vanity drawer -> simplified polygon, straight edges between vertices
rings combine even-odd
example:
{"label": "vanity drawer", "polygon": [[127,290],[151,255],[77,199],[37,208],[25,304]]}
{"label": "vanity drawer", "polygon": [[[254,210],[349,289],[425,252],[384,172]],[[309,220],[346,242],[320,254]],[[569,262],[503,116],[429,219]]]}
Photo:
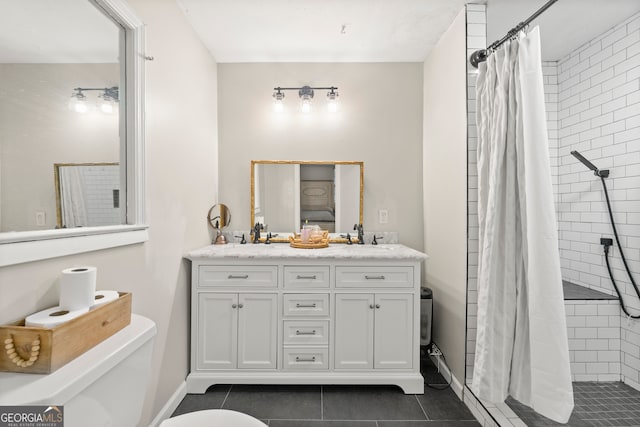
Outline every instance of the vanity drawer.
{"label": "vanity drawer", "polygon": [[329,321],[325,320],[284,320],[284,345],[328,345]]}
{"label": "vanity drawer", "polygon": [[328,288],[330,284],[330,266],[284,266],[284,288]]}
{"label": "vanity drawer", "polygon": [[199,266],[199,275],[198,286],[213,287],[277,287],[277,266]]}
{"label": "vanity drawer", "polygon": [[284,294],[283,297],[284,301],[283,308],[283,312],[284,316],[329,316],[329,294]]}
{"label": "vanity drawer", "polygon": [[285,348],[283,357],[284,361],[284,370],[328,370],[328,348]]}
{"label": "vanity drawer", "polygon": [[391,266],[387,267],[361,267],[339,266],[336,269],[336,288],[382,288],[386,287],[401,288],[409,288],[414,286],[413,267],[395,267]]}

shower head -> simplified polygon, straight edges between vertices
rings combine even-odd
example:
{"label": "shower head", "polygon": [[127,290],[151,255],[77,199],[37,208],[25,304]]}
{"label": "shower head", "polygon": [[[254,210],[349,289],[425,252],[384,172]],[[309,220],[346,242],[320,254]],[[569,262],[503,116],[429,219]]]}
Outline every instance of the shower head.
{"label": "shower head", "polygon": [[606,170],[600,170],[592,163],[583,156],[577,151],[574,150],[574,151],[569,152],[588,168],[593,171],[594,171],[594,175],[601,177],[608,177],[610,171]]}

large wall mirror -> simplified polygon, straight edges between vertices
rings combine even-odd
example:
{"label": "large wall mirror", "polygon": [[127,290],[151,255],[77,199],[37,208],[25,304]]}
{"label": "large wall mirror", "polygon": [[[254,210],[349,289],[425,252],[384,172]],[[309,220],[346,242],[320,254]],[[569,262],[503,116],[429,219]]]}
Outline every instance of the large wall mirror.
{"label": "large wall mirror", "polygon": [[285,239],[295,231],[298,232],[304,224],[315,224],[328,231],[337,239],[340,234],[353,233],[353,224],[361,224],[363,219],[363,197],[364,167],[363,162],[337,161],[285,161],[253,160],[251,164],[251,224],[262,223],[268,231],[278,235],[275,241]]}
{"label": "large wall mirror", "polygon": [[[131,243],[145,239],[143,212],[143,123],[143,26],[124,0],[29,0],[6,0],[0,22],[0,266]],[[58,166],[72,164],[117,164],[109,168],[112,205],[118,207],[98,221],[88,221],[77,216],[75,221],[61,221]],[[76,181],[74,192],[65,194],[67,206],[83,206],[85,212],[93,211],[99,201],[86,191],[88,187],[79,181],[88,177],[81,169],[68,168],[63,171],[67,190]],[[95,244],[66,245],[79,248],[52,252],[39,250],[60,237],[78,237],[107,233],[112,235]],[[119,239],[112,234],[142,230],[144,234]],[[32,254],[26,257],[16,255],[26,251]],[[35,250],[32,242],[42,243]]]}

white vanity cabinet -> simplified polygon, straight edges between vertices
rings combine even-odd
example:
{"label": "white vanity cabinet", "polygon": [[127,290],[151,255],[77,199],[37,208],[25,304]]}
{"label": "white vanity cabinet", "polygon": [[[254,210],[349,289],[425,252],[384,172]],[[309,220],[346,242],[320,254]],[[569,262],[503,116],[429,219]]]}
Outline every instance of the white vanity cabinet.
{"label": "white vanity cabinet", "polygon": [[198,294],[198,321],[196,327],[198,331],[196,365],[198,369],[276,369],[277,311],[277,293],[229,293],[203,292]]}
{"label": "white vanity cabinet", "polygon": [[413,365],[413,342],[414,314],[413,295],[408,293],[395,294],[348,294],[338,293],[335,298],[336,302],[335,319],[335,369],[411,369]]}
{"label": "white vanity cabinet", "polygon": [[285,244],[257,245],[229,244],[202,248],[189,254],[192,265],[191,369],[187,379],[187,393],[201,393],[214,384],[396,384],[407,393],[422,393],[424,385],[420,370],[419,311],[421,263],[427,255],[401,245],[357,246],[335,245],[322,249],[294,249]]}

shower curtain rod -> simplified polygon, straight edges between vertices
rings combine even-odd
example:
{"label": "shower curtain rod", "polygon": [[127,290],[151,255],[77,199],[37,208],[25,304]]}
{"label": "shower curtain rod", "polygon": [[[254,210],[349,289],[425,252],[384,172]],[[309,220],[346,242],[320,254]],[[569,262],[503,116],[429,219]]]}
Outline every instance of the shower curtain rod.
{"label": "shower curtain rod", "polygon": [[491,52],[502,44],[516,35],[531,22],[545,11],[558,0],[550,0],[528,18],[524,21],[518,24],[507,33],[504,37],[488,46],[487,48],[478,50],[473,53],[470,58],[470,63],[476,68],[478,68],[478,64],[485,61]]}

